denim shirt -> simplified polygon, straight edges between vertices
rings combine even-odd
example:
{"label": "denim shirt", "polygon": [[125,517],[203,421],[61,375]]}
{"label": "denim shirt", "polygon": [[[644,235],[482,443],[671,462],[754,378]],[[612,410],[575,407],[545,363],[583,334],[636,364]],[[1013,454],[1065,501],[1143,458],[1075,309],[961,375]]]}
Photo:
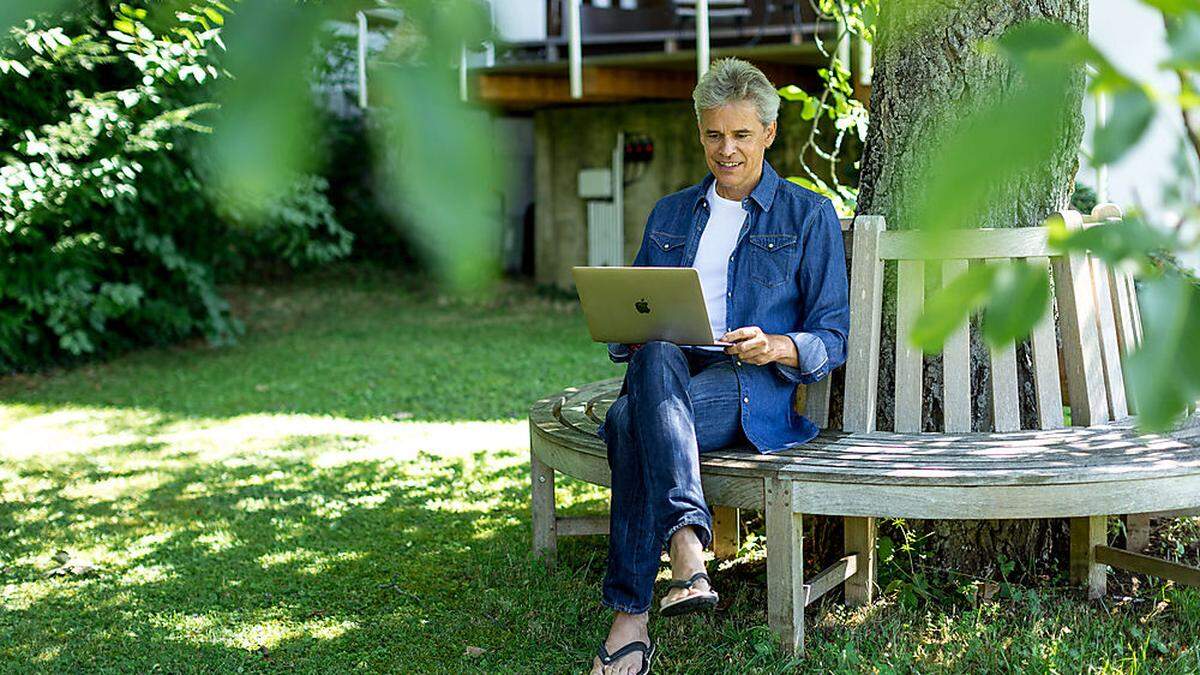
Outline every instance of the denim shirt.
{"label": "denim shirt", "polygon": [[[728,329],[758,325],[765,333],[787,335],[797,346],[798,368],[775,363],[760,366],[739,362],[736,371],[742,398],[741,421],[744,434],[760,453],[770,453],[806,443],[819,433],[815,424],[792,409],[797,384],[814,383],[845,362],[849,324],[848,285],[843,241],[838,215],[828,199],[781,178],[764,159],[761,180],[743,204],[749,214],[742,227],[728,267],[726,309]],[[692,267],[710,211],[705,195],[714,178],[710,173],[702,182],[658,200],[649,217],[634,266]],[[609,344],[609,357],[615,362],[628,362],[630,355],[626,345]]]}

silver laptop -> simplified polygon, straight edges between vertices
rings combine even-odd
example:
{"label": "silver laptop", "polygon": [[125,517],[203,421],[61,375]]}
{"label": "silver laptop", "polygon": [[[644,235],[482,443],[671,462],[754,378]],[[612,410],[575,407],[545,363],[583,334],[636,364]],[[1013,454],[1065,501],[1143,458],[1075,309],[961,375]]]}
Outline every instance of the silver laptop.
{"label": "silver laptop", "polygon": [[698,272],[695,268],[671,267],[597,267],[575,266],[572,272],[591,336],[595,341],[631,344],[662,340],[682,345],[713,345],[728,344],[714,341]]}

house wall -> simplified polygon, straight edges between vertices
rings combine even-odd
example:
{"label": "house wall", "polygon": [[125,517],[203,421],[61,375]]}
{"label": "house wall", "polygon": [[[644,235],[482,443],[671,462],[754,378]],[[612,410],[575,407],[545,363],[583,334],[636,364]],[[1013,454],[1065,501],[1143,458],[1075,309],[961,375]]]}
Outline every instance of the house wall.
{"label": "house wall", "polygon": [[[639,247],[647,216],[658,199],[701,180],[707,173],[691,102],[629,104],[547,109],[536,112],[534,119],[536,224],[535,229],[536,282],[572,289],[571,266],[586,264],[586,201],[577,195],[577,176],[580,169],[608,167],[618,131],[649,135],[654,141],[654,157],[638,180],[624,187],[625,259],[630,262]],[[786,104],[781,108],[779,137],[766,158],[784,177],[800,172],[798,153],[810,125],[800,119],[800,107]]]}

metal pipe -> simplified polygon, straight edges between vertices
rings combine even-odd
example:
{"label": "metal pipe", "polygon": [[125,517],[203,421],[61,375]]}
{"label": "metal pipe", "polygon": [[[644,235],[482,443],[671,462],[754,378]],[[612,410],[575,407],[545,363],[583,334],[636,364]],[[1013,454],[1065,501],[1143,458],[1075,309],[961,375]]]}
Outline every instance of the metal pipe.
{"label": "metal pipe", "polygon": [[[1096,193],[1097,203],[1103,203],[1108,201],[1108,165],[1098,163],[1095,167]],[[1097,92],[1095,96],[1095,128],[1102,128],[1106,126],[1108,117],[1107,96],[1102,92]]]}
{"label": "metal pipe", "polygon": [[580,13],[580,0],[565,0],[567,7],[570,94],[572,98],[578,99],[583,97],[582,74],[582,59]]}
{"label": "metal pipe", "polygon": [[696,0],[696,41],[697,75],[698,80],[703,77],[709,68],[710,56],[709,15],[709,7],[708,0]]}
{"label": "metal pipe", "polygon": [[358,72],[359,106],[364,110],[368,108],[367,78],[367,51],[369,37],[366,13],[359,11],[356,15],[358,26],[357,54]]}
{"label": "metal pipe", "polygon": [[465,103],[468,99],[467,57],[467,49],[464,41],[460,47],[459,74],[459,88],[460,100]]}

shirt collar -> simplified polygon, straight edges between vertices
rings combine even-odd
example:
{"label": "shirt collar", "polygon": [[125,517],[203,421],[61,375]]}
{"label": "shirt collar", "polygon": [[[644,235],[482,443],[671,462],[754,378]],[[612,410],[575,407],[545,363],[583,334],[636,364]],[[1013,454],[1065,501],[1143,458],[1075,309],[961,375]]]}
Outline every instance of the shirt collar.
{"label": "shirt collar", "polygon": [[[762,174],[757,185],[751,193],[750,198],[754,200],[763,211],[769,211],[773,202],[780,181],[782,180],[770,164],[764,157]],[[698,208],[705,198],[709,189],[715,178],[711,172],[699,183],[695,205]]]}

